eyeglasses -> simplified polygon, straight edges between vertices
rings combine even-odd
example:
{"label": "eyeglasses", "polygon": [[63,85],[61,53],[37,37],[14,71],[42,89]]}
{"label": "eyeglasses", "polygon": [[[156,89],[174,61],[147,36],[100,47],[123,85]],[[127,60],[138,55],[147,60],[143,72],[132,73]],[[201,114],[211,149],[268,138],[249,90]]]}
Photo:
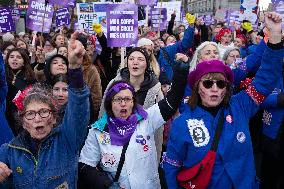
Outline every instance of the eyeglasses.
{"label": "eyeglasses", "polygon": [[216,82],[217,87],[220,89],[222,89],[226,87],[227,86],[227,82],[224,80],[203,80],[202,82],[203,86],[207,89],[210,89]]}
{"label": "eyeglasses", "polygon": [[27,111],[23,114],[26,119],[29,120],[33,120],[36,116],[36,114],[39,114],[41,118],[47,118],[50,114],[52,112],[51,110],[46,108],[43,108],[38,111],[32,111],[34,110]]}
{"label": "eyeglasses", "polygon": [[131,97],[127,97],[123,98],[119,97],[118,98],[114,98],[112,101],[115,103],[121,104],[123,100],[125,103],[129,103],[133,101],[133,98]]}

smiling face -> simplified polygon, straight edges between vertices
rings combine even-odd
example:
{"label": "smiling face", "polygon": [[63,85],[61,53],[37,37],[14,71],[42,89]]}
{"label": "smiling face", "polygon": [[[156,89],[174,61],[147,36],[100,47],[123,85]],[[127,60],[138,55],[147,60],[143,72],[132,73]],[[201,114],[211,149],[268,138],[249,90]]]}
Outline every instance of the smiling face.
{"label": "smiling face", "polygon": [[68,99],[68,87],[67,83],[59,81],[60,82],[58,82],[54,84],[52,92],[53,92],[53,95],[57,101],[58,105],[61,106],[67,103]]}
{"label": "smiling face", "polygon": [[225,81],[225,77],[220,73],[221,74],[217,74],[217,75],[214,79],[207,74],[202,77],[198,85],[198,93],[201,99],[201,102],[203,106],[208,107],[215,107],[219,105],[223,100],[226,93],[227,88],[225,87],[222,89],[218,87],[216,83],[215,83],[211,86],[213,87],[207,88],[203,85],[203,81],[208,80],[218,81],[219,80]]}
{"label": "smiling face", "polygon": [[147,67],[147,64],[145,56],[140,52],[139,51],[135,51],[131,53],[128,58],[128,66],[130,74],[133,77],[144,77],[145,72]]}
{"label": "smiling face", "polygon": [[206,61],[214,60],[219,59],[219,52],[216,46],[209,44],[211,45],[206,45],[200,52],[199,62]]}
{"label": "smiling face", "polygon": [[55,57],[52,61],[50,65],[50,71],[52,75],[62,74],[66,74],[67,72],[67,66],[65,62],[62,58],[58,57]]}
{"label": "smiling face", "polygon": [[221,38],[221,39],[220,43],[225,46],[227,46],[231,44],[232,40],[232,33],[230,33],[226,32]]}
{"label": "smiling face", "polygon": [[[38,140],[41,140],[47,137],[52,130],[56,122],[56,120],[54,117],[48,104],[41,102],[32,101],[26,106],[26,110],[23,116],[23,128],[28,131],[31,137]],[[35,117],[31,120],[32,116],[35,112]]]}
{"label": "smiling face", "polygon": [[127,119],[132,113],[134,104],[133,100],[133,96],[132,92],[128,89],[124,89],[126,90],[122,90],[113,97],[112,102],[112,111],[115,117],[118,118]]}
{"label": "smiling face", "polygon": [[24,65],[24,60],[20,53],[18,51],[14,51],[12,52],[11,52],[8,58],[8,64],[12,70],[17,70],[21,69]]}

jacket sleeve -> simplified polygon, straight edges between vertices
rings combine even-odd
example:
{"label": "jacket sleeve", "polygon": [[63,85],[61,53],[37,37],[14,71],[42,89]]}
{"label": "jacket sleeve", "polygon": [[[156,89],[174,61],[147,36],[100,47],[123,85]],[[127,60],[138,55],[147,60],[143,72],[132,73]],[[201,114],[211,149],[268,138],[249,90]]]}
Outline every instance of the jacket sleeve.
{"label": "jacket sleeve", "polygon": [[176,15],[174,13],[173,15],[172,13],[171,18],[168,24],[167,33],[170,35],[174,35],[173,31],[174,23]]}
{"label": "jacket sleeve", "polygon": [[186,155],[186,151],[187,147],[183,139],[184,133],[189,132],[184,129],[186,127],[182,126],[185,124],[180,124],[180,119],[181,121],[182,117],[178,117],[172,124],[171,130],[170,132],[170,136],[167,147],[167,152],[163,157],[163,168],[165,172],[165,175],[168,188],[172,189],[176,189],[178,188],[178,184],[176,178],[176,177],[178,173],[181,169],[182,163]]}
{"label": "jacket sleeve", "polygon": [[69,143],[70,147],[76,151],[80,149],[82,143],[85,138],[90,117],[90,112],[89,95],[90,93],[88,87],[85,86],[83,82],[83,76],[81,68],[72,70],[70,68],[68,71],[68,79],[69,83],[68,92],[68,101],[62,124],[62,131],[65,135]]}
{"label": "jacket sleeve", "polygon": [[188,64],[186,64],[182,62],[176,62],[173,68],[174,75],[173,77],[171,90],[168,92],[164,99],[159,102],[158,103],[160,111],[165,121],[168,121],[176,112],[179,105],[180,104],[184,94],[185,87],[187,82],[188,68]]}
{"label": "jacket sleeve", "polygon": [[[0,108],[4,108],[5,107],[5,101],[8,90],[8,88],[5,75],[4,61],[2,55],[1,51],[0,54],[0,103],[1,107]],[[5,111],[4,109],[2,110]]]}
{"label": "jacket sleeve", "polygon": [[262,57],[265,51],[265,50],[267,47],[263,39],[258,46],[257,44],[256,50],[251,54],[247,57],[246,62],[246,67],[248,72],[255,72],[253,73],[257,72],[258,69],[261,63]]}
{"label": "jacket sleeve", "polygon": [[87,138],[83,147],[80,154],[79,161],[80,162],[88,165],[94,167],[96,167],[100,160],[101,154],[98,141],[95,133],[95,129],[91,128],[89,131]]}
{"label": "jacket sleeve", "polygon": [[239,97],[238,101],[241,107],[246,113],[250,118],[255,112],[259,105],[263,103],[266,97],[273,91],[276,86],[277,82],[282,76],[282,69],[284,49],[282,48],[278,50],[274,50],[268,47],[267,47],[262,57],[261,64],[251,85],[249,85],[245,91],[240,93],[246,93],[246,96]]}

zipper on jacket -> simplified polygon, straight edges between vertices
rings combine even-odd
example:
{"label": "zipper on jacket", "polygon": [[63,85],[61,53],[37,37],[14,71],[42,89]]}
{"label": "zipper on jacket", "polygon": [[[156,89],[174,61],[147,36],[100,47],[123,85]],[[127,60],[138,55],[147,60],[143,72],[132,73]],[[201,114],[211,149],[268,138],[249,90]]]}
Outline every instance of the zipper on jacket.
{"label": "zipper on jacket", "polygon": [[38,161],[35,157],[31,152],[31,151],[28,150],[28,149],[16,146],[10,145],[11,144],[7,145],[12,148],[24,151],[28,153],[32,156],[33,161],[35,165],[34,170],[34,176],[36,176],[36,170],[38,165]]}

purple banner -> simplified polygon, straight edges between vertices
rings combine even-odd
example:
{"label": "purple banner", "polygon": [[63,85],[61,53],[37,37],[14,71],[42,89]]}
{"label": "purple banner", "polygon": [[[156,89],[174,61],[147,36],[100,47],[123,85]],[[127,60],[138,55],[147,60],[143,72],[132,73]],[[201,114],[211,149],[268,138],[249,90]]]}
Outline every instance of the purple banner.
{"label": "purple banner", "polygon": [[133,46],[137,43],[138,31],[138,9],[137,5],[133,4],[109,4],[107,7],[107,23],[108,23],[107,27],[108,31],[107,35],[108,41],[108,46],[111,47],[124,47]]}
{"label": "purple banner", "polygon": [[[55,5],[59,5],[64,6],[68,5],[69,1],[70,0],[49,0],[49,3]],[[73,0],[71,1],[75,2]]]}
{"label": "purple banner", "polygon": [[[151,18],[152,28],[153,31],[158,31],[159,26],[160,27],[160,31],[162,31],[166,29],[167,27],[167,9],[165,8],[152,8],[151,7],[150,12],[149,18]],[[160,12],[161,10],[161,14],[160,16]]]}
{"label": "purple banner", "polygon": [[76,4],[76,1],[74,0],[69,0],[68,6],[72,8],[75,8]]}
{"label": "purple banner", "polygon": [[4,7],[0,8],[0,33],[4,33],[8,32],[15,31],[15,28],[14,23],[12,18],[11,9],[9,8],[2,8]]}
{"label": "purple banner", "polygon": [[67,8],[61,8],[63,9],[58,9],[55,14],[56,14],[56,26],[59,27],[65,25],[69,25],[70,23],[70,18],[71,20],[70,14]]}
{"label": "purple banner", "polygon": [[159,0],[138,0],[138,4],[141,5],[151,5],[149,6],[153,5],[156,5],[158,1]]}
{"label": "purple banner", "polygon": [[[51,27],[53,14],[54,10],[52,5],[51,4],[47,4],[46,8],[45,5],[45,0],[30,0],[29,2],[29,6],[27,12],[27,27],[32,30],[40,32],[49,33]],[[44,17],[44,21],[43,23],[43,19]],[[44,24],[44,28],[43,26]]]}

